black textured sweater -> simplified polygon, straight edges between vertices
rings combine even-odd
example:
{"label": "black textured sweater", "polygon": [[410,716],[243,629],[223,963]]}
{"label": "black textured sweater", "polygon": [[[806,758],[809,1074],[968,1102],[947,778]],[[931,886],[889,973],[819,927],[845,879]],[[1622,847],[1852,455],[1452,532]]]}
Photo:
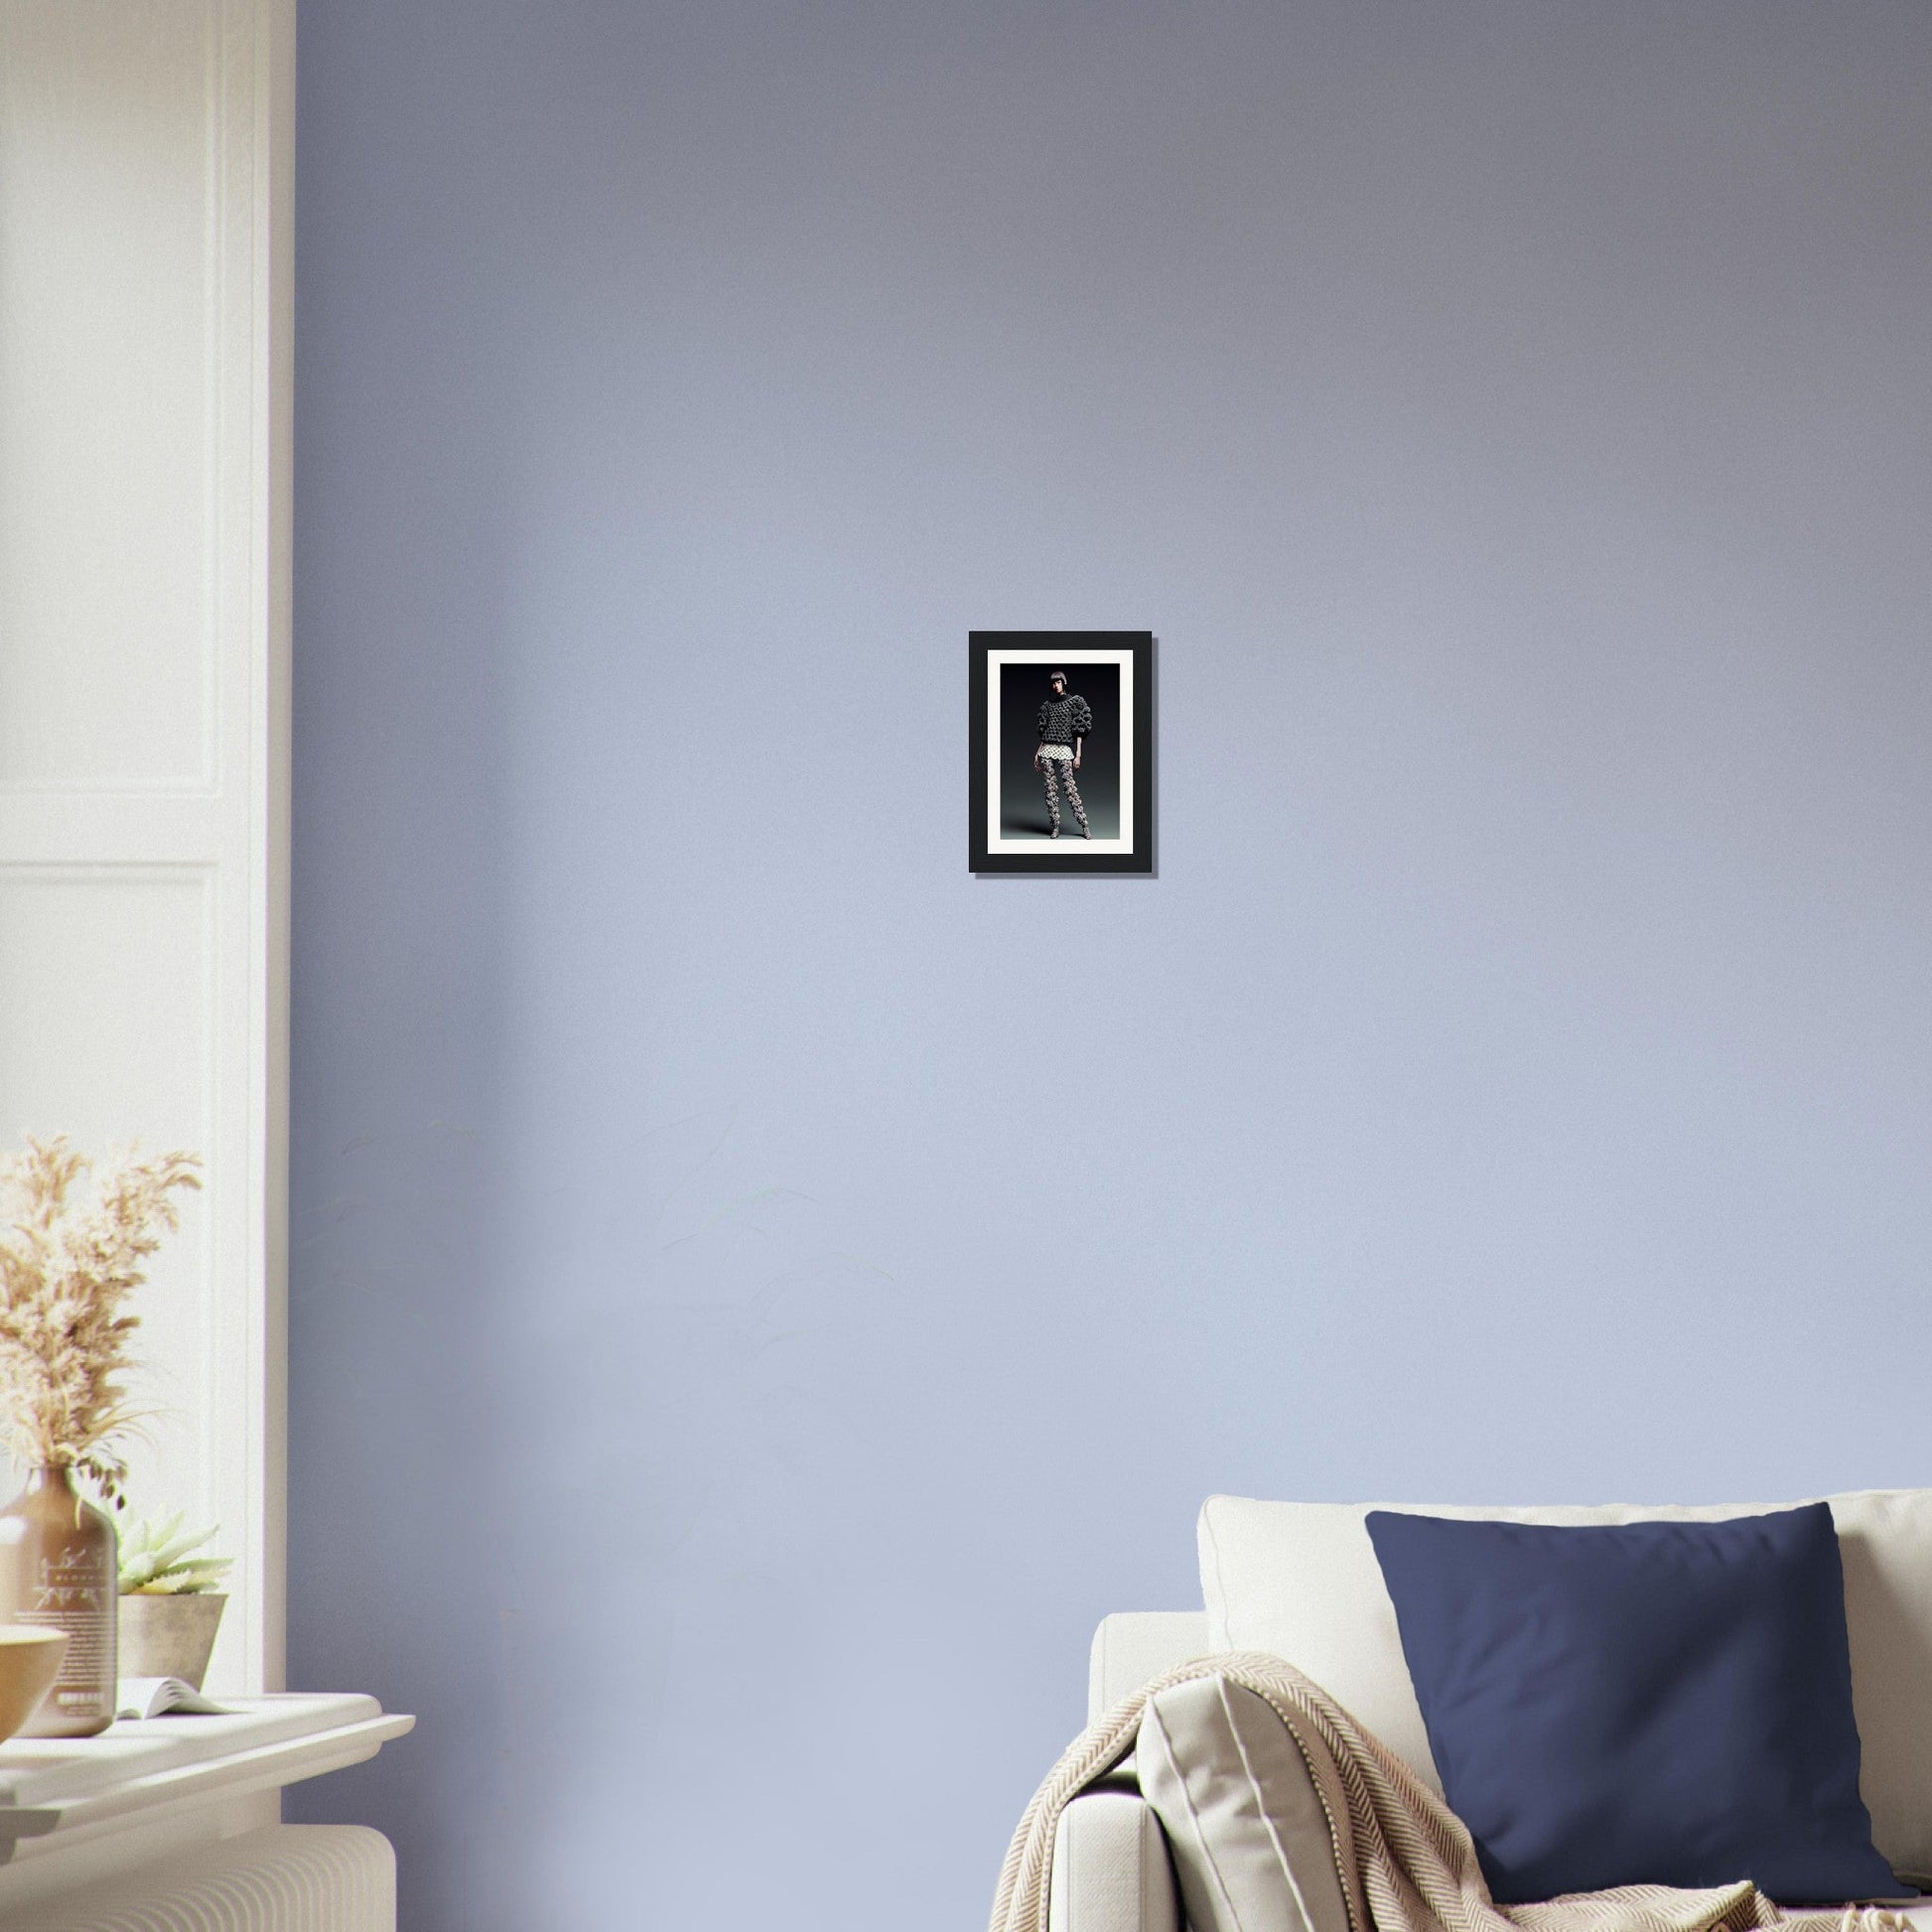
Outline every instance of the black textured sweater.
{"label": "black textured sweater", "polygon": [[1069,694],[1057,699],[1049,699],[1040,706],[1037,719],[1037,734],[1040,744],[1070,747],[1092,730],[1092,714],[1087,702],[1077,695]]}

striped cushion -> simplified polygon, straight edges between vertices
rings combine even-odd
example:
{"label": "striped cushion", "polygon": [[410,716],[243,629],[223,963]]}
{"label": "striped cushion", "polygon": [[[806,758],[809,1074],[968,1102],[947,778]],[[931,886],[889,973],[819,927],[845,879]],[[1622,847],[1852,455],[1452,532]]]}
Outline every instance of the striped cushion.
{"label": "striped cushion", "polygon": [[1142,1719],[1135,1753],[1142,1789],[1168,1840],[1191,1932],[1348,1932],[1348,1917],[1334,1865],[1334,1853],[1325,1812],[1300,1750],[1278,1714],[1256,1693],[1218,1676],[1176,1685],[1152,1697]]}

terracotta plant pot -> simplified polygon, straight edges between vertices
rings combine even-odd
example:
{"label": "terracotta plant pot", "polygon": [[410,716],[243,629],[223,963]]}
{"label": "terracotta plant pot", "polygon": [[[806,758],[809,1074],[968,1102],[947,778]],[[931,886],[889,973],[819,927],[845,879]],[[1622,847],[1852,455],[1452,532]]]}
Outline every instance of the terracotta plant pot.
{"label": "terracotta plant pot", "polygon": [[119,1596],[119,1674],[124,1678],[175,1677],[201,1691],[227,1597],[215,1592],[169,1594],[135,1592]]}

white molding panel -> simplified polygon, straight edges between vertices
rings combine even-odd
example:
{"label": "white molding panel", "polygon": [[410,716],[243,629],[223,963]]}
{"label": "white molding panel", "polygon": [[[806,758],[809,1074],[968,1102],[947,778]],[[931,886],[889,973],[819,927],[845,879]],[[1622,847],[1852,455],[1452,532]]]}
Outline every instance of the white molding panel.
{"label": "white molding panel", "polygon": [[282,1687],[283,1574],[289,566],[294,22],[292,0],[0,0],[0,1143],[59,1129],[93,1151],[128,1142],[197,1148],[207,1160],[206,1191],[192,1201],[137,1304],[155,1420],[132,1455],[134,1508],[182,1508],[220,1525],[223,1550],[239,1560],[209,1688],[238,1694]]}

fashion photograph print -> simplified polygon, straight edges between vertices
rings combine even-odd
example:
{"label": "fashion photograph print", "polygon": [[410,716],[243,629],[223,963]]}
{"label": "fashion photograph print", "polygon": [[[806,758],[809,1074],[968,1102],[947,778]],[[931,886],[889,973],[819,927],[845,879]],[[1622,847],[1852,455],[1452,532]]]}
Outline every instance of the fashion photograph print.
{"label": "fashion photograph print", "polygon": [[972,637],[970,690],[972,867],[973,871],[1151,872],[1152,635],[1144,632],[974,632]]}
{"label": "fashion photograph print", "polygon": [[1001,666],[1001,772],[1000,831],[1008,840],[1052,839],[1064,836],[1111,841],[1120,837],[1120,668],[1116,663],[1070,660],[1045,667],[1011,663]]}

